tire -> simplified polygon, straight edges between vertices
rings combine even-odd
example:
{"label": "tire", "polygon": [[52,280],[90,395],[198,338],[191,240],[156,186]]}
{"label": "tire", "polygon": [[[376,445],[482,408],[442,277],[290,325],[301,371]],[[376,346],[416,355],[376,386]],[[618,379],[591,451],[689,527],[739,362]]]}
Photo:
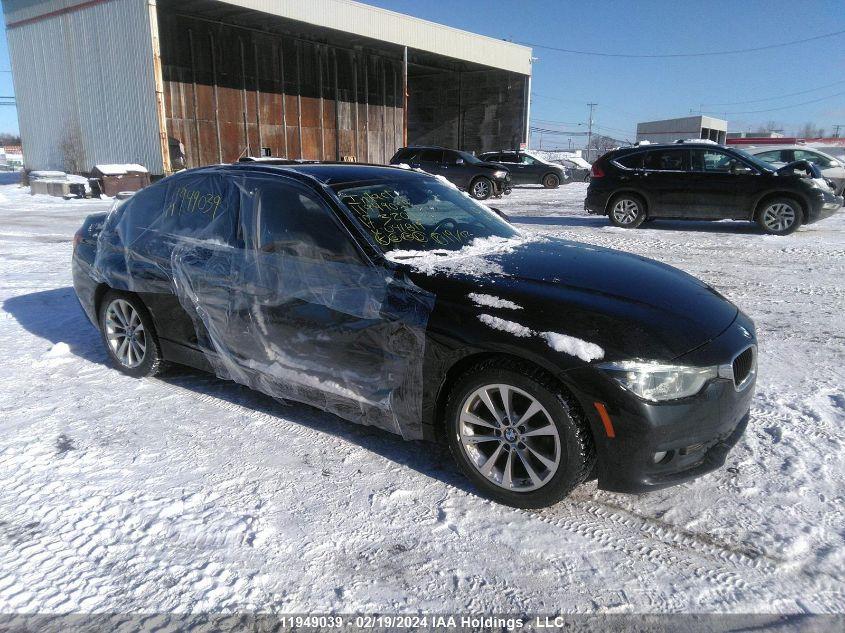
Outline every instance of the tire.
{"label": "tire", "polygon": [[559,176],[555,174],[546,174],[542,180],[542,184],[545,188],[550,189],[555,189],[559,187],[561,183],[561,180]]}
{"label": "tire", "polygon": [[788,235],[792,233],[802,224],[803,212],[801,205],[792,198],[779,197],[766,200],[760,204],[755,215],[759,225],[765,233],[772,235]]}
{"label": "tire", "polygon": [[646,206],[644,200],[640,197],[634,194],[623,193],[613,197],[608,205],[608,214],[611,224],[618,227],[631,229],[639,227],[646,220]]}
{"label": "tire", "polygon": [[493,195],[493,184],[491,180],[485,177],[481,176],[472,181],[469,188],[469,193],[475,200],[485,200],[489,198]]}
{"label": "tire", "polygon": [[[575,405],[546,374],[537,368],[508,359],[492,359],[478,364],[462,375],[451,389],[446,406],[446,432],[448,446],[458,466],[483,496],[513,507],[526,508],[547,507],[560,501],[588,477],[595,463],[595,449],[586,421]],[[505,398],[500,394],[503,386],[511,396],[511,415],[503,416]],[[522,416],[534,406],[540,407],[522,425],[516,416]],[[485,403],[482,393],[486,393],[494,407],[498,409],[498,418]],[[489,438],[481,441],[470,439],[479,436]],[[484,474],[485,467],[489,467],[489,474]]]}
{"label": "tire", "polygon": [[[133,377],[149,377],[160,373],[164,368],[161,350],[150,313],[136,295],[112,290],[102,298],[98,311],[98,320],[102,339],[110,359],[115,368],[123,373]],[[131,328],[128,343],[125,335],[127,322]]]}

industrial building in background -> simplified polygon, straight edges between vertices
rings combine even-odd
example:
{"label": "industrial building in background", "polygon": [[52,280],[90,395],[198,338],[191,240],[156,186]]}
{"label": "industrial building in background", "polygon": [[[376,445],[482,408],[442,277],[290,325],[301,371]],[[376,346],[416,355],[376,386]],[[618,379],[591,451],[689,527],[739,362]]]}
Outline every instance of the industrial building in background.
{"label": "industrial building in background", "polygon": [[727,137],[727,121],[707,116],[697,115],[686,117],[638,123],[636,140],[658,143],[669,143],[681,139],[705,139],[724,144]]}
{"label": "industrial building in background", "polygon": [[27,169],[89,172],[95,164],[138,163],[157,176],[182,168],[232,161],[247,155],[386,163],[399,146],[414,144],[440,145],[478,152],[518,147],[527,140],[532,50],[528,48],[347,0],[3,0],[21,134]]}

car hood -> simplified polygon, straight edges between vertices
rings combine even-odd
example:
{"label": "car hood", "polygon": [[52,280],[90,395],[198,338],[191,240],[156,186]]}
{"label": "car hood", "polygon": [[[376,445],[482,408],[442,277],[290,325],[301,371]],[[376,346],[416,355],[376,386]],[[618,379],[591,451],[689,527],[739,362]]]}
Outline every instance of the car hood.
{"label": "car hood", "polygon": [[[598,344],[606,351],[606,359],[625,358],[672,359],[700,346],[722,333],[736,319],[737,308],[707,284],[673,267],[642,257],[614,250],[566,240],[548,239],[517,243],[482,254],[451,257],[425,264],[411,260],[404,264],[416,284],[434,293],[445,314],[488,313],[496,317],[514,321],[537,332],[557,332]],[[480,305],[475,300],[480,293],[516,304],[519,310]]]}

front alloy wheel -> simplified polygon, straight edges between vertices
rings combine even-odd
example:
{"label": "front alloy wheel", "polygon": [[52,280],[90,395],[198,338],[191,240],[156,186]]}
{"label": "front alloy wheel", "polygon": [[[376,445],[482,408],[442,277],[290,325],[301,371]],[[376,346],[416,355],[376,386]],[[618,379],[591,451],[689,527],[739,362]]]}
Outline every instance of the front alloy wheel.
{"label": "front alloy wheel", "polygon": [[482,494],[501,503],[522,508],[544,507],[556,503],[587,478],[595,462],[595,450],[587,423],[576,403],[566,396],[557,382],[539,368],[523,361],[507,357],[496,357],[482,362],[468,369],[451,387],[445,409],[446,436],[450,451],[462,471]]}
{"label": "front alloy wheel", "polygon": [[484,177],[480,177],[473,182],[470,189],[470,193],[472,197],[478,200],[484,200],[489,198],[493,192],[492,182],[488,179]]}
{"label": "front alloy wheel", "polygon": [[507,384],[488,384],[477,389],[466,398],[461,408],[459,427],[461,445],[470,462],[480,474],[493,484],[509,491],[522,492],[539,489],[557,472],[561,459],[560,437],[549,413],[534,397],[522,390]]}
{"label": "front alloy wheel", "polygon": [[796,203],[788,199],[776,199],[765,203],[759,214],[759,223],[765,232],[772,235],[786,235],[792,233],[800,226],[801,220],[801,212]]}

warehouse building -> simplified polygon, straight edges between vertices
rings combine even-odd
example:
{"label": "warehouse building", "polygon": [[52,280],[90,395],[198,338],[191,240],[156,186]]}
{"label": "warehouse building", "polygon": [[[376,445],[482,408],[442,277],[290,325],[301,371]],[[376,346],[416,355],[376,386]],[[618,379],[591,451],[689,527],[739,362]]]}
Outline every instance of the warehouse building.
{"label": "warehouse building", "polygon": [[346,0],[3,0],[22,141],[28,169],[87,171],[99,163],[140,163],[157,175],[183,167],[234,161],[245,155],[385,163],[400,145],[435,144],[478,152],[518,146],[527,140],[532,49]]}
{"label": "warehouse building", "polygon": [[638,123],[636,140],[660,143],[673,142],[680,139],[705,139],[724,144],[726,140],[727,130],[727,121],[706,116],[699,115],[679,118]]}

